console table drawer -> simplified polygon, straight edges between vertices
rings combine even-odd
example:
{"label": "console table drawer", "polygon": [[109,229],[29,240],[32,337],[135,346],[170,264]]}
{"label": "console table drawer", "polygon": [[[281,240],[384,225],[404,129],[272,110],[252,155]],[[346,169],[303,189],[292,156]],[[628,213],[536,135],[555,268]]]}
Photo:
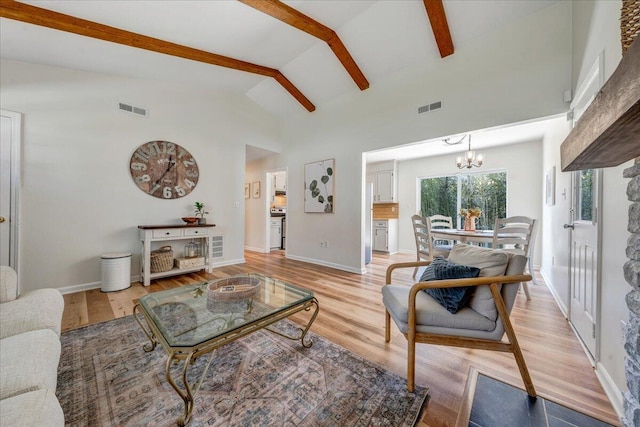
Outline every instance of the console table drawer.
{"label": "console table drawer", "polygon": [[209,228],[195,228],[193,229],[184,229],[184,236],[201,236],[208,235],[209,233]]}
{"label": "console table drawer", "polygon": [[183,235],[183,233],[182,229],[177,228],[175,229],[160,229],[152,230],[152,234],[153,238],[172,237],[179,237]]}

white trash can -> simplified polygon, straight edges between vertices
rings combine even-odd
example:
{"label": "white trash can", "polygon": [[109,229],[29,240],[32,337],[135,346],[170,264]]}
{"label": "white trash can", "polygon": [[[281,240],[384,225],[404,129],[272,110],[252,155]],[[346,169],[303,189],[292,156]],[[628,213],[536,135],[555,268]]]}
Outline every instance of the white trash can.
{"label": "white trash can", "polygon": [[101,292],[108,292],[117,291],[129,288],[131,285],[130,268],[131,270],[131,253],[109,253],[101,256],[101,268],[102,272],[101,279]]}

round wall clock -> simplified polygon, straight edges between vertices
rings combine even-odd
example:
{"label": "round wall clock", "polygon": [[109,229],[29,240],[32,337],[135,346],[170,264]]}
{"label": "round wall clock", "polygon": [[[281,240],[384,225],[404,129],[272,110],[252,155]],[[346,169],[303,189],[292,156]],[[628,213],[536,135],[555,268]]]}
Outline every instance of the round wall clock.
{"label": "round wall clock", "polygon": [[192,155],[185,149],[179,145],[168,141],[151,141],[139,146],[132,155],[130,161],[130,172],[137,186],[147,194],[164,199],[174,199],[183,197],[190,193],[197,184],[199,176],[198,166]]}

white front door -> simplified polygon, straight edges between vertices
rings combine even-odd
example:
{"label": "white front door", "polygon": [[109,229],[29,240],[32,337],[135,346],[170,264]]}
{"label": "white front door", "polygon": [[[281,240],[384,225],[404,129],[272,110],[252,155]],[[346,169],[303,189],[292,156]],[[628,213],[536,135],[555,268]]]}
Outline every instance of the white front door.
{"label": "white front door", "polygon": [[597,341],[599,272],[600,267],[599,252],[599,212],[601,185],[601,173],[597,170],[584,170],[573,173],[573,218],[571,236],[570,288],[571,292],[570,321],[592,356],[596,358]]}
{"label": "white front door", "polygon": [[[583,170],[574,172],[572,176],[572,212],[570,260],[570,312],[569,319],[588,350],[596,361],[598,360],[598,346],[599,338],[597,330],[598,321],[598,302],[600,261],[599,246],[601,231],[600,209],[602,185],[602,173],[597,170]],[[598,57],[576,90],[576,95],[571,104],[571,108],[574,127],[593,100],[604,83],[604,51]]]}
{"label": "white front door", "polygon": [[2,114],[0,125],[0,265],[6,266],[9,265],[10,242],[10,200],[11,164],[10,160],[11,156],[11,119]]}
{"label": "white front door", "polygon": [[21,127],[21,114],[2,110],[0,114],[0,265],[9,265],[18,271],[18,215],[17,204],[19,187],[17,182],[19,175],[20,131]]}

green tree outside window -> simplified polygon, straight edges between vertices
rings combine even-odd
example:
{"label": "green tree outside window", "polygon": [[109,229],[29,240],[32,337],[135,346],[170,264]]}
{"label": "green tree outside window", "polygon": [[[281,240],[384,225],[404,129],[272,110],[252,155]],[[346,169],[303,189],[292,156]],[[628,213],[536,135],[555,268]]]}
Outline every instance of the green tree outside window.
{"label": "green tree outside window", "polygon": [[[493,229],[496,218],[506,218],[506,172],[493,172],[488,173],[462,174],[458,175],[428,178],[420,180],[420,206],[423,216],[428,216],[439,214],[453,217],[456,224],[458,217],[458,213],[462,208],[466,209],[476,207],[482,209],[482,215],[477,221],[476,229]],[[458,199],[458,188],[460,188],[460,196]]]}

